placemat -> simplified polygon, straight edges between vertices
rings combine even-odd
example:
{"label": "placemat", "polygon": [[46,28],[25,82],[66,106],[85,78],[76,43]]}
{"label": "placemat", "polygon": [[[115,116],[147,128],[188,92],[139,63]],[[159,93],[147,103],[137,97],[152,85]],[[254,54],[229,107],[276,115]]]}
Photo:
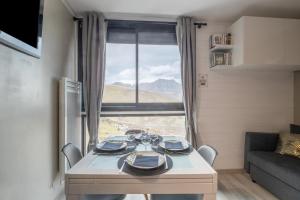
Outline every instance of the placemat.
{"label": "placemat", "polygon": [[[159,175],[164,173],[168,171],[173,167],[173,163],[171,158],[168,156],[166,156],[167,164],[168,168],[164,165],[153,170],[148,170],[136,169],[132,167],[126,163],[125,164],[123,168],[123,172],[136,176],[148,176]],[[122,166],[128,155],[121,157],[118,162],[118,167],[120,170]]]}

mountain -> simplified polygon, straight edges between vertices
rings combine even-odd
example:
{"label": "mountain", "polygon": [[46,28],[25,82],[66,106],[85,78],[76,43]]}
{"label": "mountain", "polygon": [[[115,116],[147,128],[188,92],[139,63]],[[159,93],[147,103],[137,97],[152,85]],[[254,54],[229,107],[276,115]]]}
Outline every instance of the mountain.
{"label": "mountain", "polygon": [[165,79],[159,79],[153,82],[147,83],[142,83],[139,85],[139,89],[142,90],[154,92],[163,93],[173,95],[180,93],[181,93],[181,85],[174,80],[170,79],[171,80]]}
{"label": "mountain", "polygon": [[[175,98],[179,100],[183,99],[182,98],[182,93],[181,84],[177,83],[175,80],[171,79],[158,79],[152,82],[148,82],[140,83],[139,86],[139,90],[142,92],[147,92],[156,93],[160,95],[165,96],[168,98]],[[117,86],[129,89],[133,89],[135,88],[134,85],[124,83],[120,82],[116,82],[111,85],[113,86]]]}
{"label": "mountain", "polygon": [[133,88],[135,86],[130,84],[119,82],[115,82],[111,85],[125,87],[129,88]]}

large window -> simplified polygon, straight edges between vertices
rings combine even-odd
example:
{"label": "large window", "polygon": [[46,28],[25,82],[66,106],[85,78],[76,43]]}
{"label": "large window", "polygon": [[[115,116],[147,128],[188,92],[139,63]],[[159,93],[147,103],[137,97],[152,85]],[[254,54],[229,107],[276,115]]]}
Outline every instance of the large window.
{"label": "large window", "polygon": [[100,138],[113,134],[121,134],[130,129],[147,129],[153,132],[166,135],[170,134],[181,135],[185,134],[184,127],[184,123],[181,78],[179,50],[176,41],[175,24],[165,23],[122,21],[109,21],[106,50],[106,66],[105,83],[99,134]]}
{"label": "large window", "polygon": [[103,96],[103,103],[135,103],[136,99],[135,84],[136,79],[135,48],[135,44],[122,44],[108,43],[106,46],[106,67],[105,82],[105,86]]}

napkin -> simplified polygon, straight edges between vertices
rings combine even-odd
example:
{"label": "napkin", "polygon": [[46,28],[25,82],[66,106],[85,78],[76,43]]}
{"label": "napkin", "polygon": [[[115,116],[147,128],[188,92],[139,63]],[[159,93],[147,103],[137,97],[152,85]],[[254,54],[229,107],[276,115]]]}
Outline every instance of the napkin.
{"label": "napkin", "polygon": [[157,156],[149,156],[137,155],[135,159],[134,164],[135,166],[144,167],[153,167],[153,168],[158,166],[159,157]]}
{"label": "napkin", "polygon": [[107,141],[102,145],[101,149],[110,150],[116,150],[120,149],[120,147],[124,144],[121,142],[113,142]]}
{"label": "napkin", "polygon": [[164,142],[165,144],[165,148],[168,149],[172,149],[170,150],[174,149],[179,150],[183,149],[183,146],[181,141],[166,141]]}

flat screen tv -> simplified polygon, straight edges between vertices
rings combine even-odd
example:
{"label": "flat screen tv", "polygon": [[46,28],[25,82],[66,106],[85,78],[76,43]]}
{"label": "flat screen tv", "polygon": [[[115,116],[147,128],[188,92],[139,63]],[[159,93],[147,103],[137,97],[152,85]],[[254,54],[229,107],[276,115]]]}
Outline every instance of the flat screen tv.
{"label": "flat screen tv", "polygon": [[30,55],[35,57],[40,58],[41,54],[42,36],[43,10],[44,4],[44,0],[22,0],[20,1],[6,0],[0,3],[0,42],[5,45]]}

